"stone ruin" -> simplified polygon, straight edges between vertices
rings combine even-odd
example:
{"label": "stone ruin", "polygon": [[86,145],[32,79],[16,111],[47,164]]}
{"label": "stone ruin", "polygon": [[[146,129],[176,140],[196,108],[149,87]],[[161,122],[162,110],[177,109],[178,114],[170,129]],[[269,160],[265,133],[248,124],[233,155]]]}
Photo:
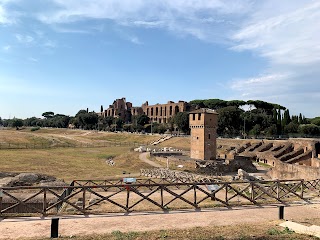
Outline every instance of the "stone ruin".
{"label": "stone ruin", "polygon": [[42,174],[32,173],[12,173],[0,172],[0,187],[5,187],[26,186],[66,186],[67,184],[62,180],[55,178],[55,177]]}

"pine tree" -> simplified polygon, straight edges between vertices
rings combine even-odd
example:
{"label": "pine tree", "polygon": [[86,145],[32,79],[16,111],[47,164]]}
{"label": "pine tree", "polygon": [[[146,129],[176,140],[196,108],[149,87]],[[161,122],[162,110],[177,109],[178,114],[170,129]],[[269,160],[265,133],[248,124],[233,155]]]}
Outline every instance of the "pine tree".
{"label": "pine tree", "polygon": [[103,111],[103,106],[101,104],[101,109],[100,110],[102,114]]}
{"label": "pine tree", "polygon": [[278,134],[281,134],[282,132],[282,128],[281,123],[282,125],[281,114],[281,109],[278,109],[277,122],[277,128]]}
{"label": "pine tree", "polygon": [[303,124],[303,120],[301,112],[299,115],[299,119],[298,122],[299,124]]}
{"label": "pine tree", "polygon": [[274,123],[277,123],[277,111],[274,107],[273,112],[273,119]]}

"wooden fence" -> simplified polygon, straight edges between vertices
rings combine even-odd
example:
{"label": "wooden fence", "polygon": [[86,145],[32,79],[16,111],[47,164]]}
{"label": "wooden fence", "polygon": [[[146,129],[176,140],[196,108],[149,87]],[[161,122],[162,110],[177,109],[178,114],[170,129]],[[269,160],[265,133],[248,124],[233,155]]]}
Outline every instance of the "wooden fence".
{"label": "wooden fence", "polygon": [[[149,179],[145,179],[135,183],[130,184],[119,181],[97,180],[74,181],[72,186],[60,187],[18,187],[4,188],[0,189],[0,215],[7,215],[15,208],[21,205],[31,213],[39,213],[44,215],[53,214],[90,214],[112,212],[126,212],[146,210],[159,210],[167,211],[171,209],[186,208],[193,208],[197,209],[207,207],[252,204],[258,205],[262,204],[275,203],[287,204],[293,201],[307,201],[320,194],[320,179],[310,181],[300,180],[258,181],[244,182],[246,181],[228,182],[194,183],[165,183],[165,180],[157,182]],[[41,201],[41,207],[32,203]]]}

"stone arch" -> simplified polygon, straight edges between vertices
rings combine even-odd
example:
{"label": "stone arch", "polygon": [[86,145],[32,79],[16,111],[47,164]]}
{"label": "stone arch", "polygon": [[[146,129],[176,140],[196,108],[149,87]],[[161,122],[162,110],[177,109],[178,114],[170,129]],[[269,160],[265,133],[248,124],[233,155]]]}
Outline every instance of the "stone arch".
{"label": "stone arch", "polygon": [[171,105],[169,108],[169,116],[172,116],[173,111],[173,107]]}
{"label": "stone arch", "polygon": [[316,143],[315,144],[315,150],[316,156],[315,156],[317,159],[320,153],[320,143],[318,142]]}
{"label": "stone arch", "polygon": [[179,111],[179,106],[175,106],[175,110],[174,111],[176,115]]}
{"label": "stone arch", "polygon": [[151,116],[155,115],[154,114],[154,110],[155,109],[151,108]]}
{"label": "stone arch", "polygon": [[164,114],[164,116],[167,116],[167,107],[165,107]]}
{"label": "stone arch", "polygon": [[149,108],[147,108],[147,114],[145,115],[149,116]]}
{"label": "stone arch", "polygon": [[155,115],[158,116],[159,112],[159,110],[157,106],[155,110]]}
{"label": "stone arch", "polygon": [[163,108],[161,106],[160,108],[160,116],[162,116],[163,112]]}

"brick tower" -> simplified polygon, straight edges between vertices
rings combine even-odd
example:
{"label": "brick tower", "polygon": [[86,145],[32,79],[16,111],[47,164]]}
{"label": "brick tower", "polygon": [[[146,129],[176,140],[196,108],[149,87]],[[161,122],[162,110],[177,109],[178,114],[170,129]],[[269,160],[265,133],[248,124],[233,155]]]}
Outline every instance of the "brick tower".
{"label": "brick tower", "polygon": [[218,114],[215,110],[204,108],[202,108],[197,110],[190,112],[189,116],[191,133],[191,158],[202,160],[211,160],[216,159],[216,132],[218,124]]}

